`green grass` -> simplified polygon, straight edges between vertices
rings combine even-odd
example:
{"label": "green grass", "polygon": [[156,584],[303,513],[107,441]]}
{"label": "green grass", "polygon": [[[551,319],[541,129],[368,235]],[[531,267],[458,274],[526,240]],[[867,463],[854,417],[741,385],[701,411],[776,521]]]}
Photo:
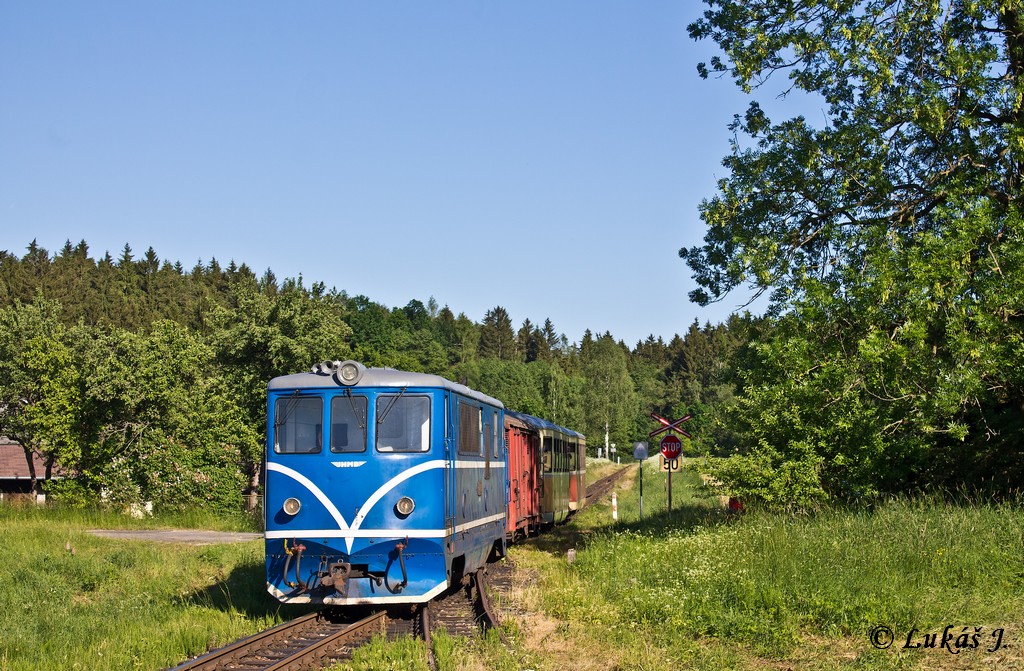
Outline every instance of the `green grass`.
{"label": "green grass", "polygon": [[[513,594],[518,612],[529,613],[504,625],[507,644],[494,632],[471,640],[435,635],[432,648],[440,671],[543,669],[810,669],[1024,669],[1024,511],[1019,502],[998,505],[938,499],[895,500],[867,509],[825,509],[801,515],[752,510],[734,519],[726,515],[717,499],[702,496],[696,474],[674,475],[673,513],[667,513],[665,479],[652,461],[644,475],[644,520],[640,522],[636,464],[618,489],[619,521],[613,523],[607,501],[590,506],[571,524],[512,549],[511,557],[528,575]],[[265,594],[261,542],[200,547],[107,539],[86,534],[86,528],[153,527],[253,529],[245,518],[225,520],[202,514],[140,520],[104,513],[0,506],[0,670],[159,669],[304,612],[280,606]],[[976,650],[957,656],[937,650],[874,650],[867,632],[884,624],[903,637],[913,628],[932,634],[949,626],[1006,627],[1007,648],[995,655]],[[424,644],[409,639],[398,642],[375,641],[341,669],[427,668]],[[611,466],[604,464],[587,475],[594,480]],[[565,561],[570,546],[577,550],[574,564]]]}
{"label": "green grass", "polygon": [[258,541],[239,544],[195,546],[106,539],[87,534],[86,529],[96,527],[187,527],[200,520],[202,528],[236,529],[246,525],[239,520],[214,521],[203,515],[143,520],[98,513],[0,505],[0,632],[0,669],[6,671],[64,669],[159,669],[174,665],[188,658],[295,615],[279,607],[265,594],[262,543]]}
{"label": "green grass", "polygon": [[[576,626],[577,633],[597,630],[608,634],[608,650],[655,645],[669,661],[700,668],[756,668],[762,660],[804,660],[793,668],[913,668],[913,664],[935,664],[934,653],[895,650],[875,651],[867,636],[875,625],[887,625],[900,635],[910,631],[941,632],[946,625],[1004,627],[1020,640],[1024,621],[1024,512],[1019,505],[954,504],[937,499],[892,501],[868,510],[828,509],[805,515],[753,511],[731,520],[715,500],[699,498],[696,475],[673,476],[673,514],[666,512],[665,479],[650,463],[645,473],[645,521],[639,521],[638,490],[635,481],[619,492],[619,524],[612,524],[607,504],[592,506],[577,521],[591,533],[562,532],[563,543],[580,543],[574,565],[535,553],[540,549],[553,556],[551,541],[537,543],[520,555],[544,575],[538,598],[546,614]],[[663,668],[659,666],[632,666],[628,658],[621,668]],[[844,652],[832,658],[829,648]]]}

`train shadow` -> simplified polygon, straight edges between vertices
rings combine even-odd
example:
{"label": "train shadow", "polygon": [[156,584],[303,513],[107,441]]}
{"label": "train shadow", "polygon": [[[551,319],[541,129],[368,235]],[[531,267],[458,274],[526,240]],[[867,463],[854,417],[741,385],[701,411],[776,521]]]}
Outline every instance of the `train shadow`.
{"label": "train shadow", "polygon": [[230,613],[237,613],[249,618],[260,618],[288,620],[318,610],[317,606],[293,604],[281,604],[266,591],[266,567],[261,560],[236,565],[231,571],[211,585],[191,592],[180,597],[180,603],[208,608]]}
{"label": "train shadow", "polygon": [[557,525],[519,544],[554,555],[564,555],[571,549],[584,549],[590,540],[598,535],[622,533],[633,533],[656,536],[670,531],[677,532],[693,531],[700,528],[704,529],[731,523],[735,518],[719,507],[698,503],[688,503],[676,507],[670,512],[662,510],[635,520],[625,521],[610,521],[600,524],[591,524],[584,528],[577,519],[563,525]]}

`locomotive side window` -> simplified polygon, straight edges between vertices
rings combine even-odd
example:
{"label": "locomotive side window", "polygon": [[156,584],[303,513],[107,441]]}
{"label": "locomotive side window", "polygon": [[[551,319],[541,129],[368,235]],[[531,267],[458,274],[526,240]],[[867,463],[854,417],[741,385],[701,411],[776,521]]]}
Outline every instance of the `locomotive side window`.
{"label": "locomotive side window", "polygon": [[377,397],[376,406],[377,427],[376,434],[376,447],[379,452],[427,452],[430,447],[430,398],[426,396],[407,396],[403,394],[383,394]]}
{"label": "locomotive side window", "polygon": [[486,419],[483,423],[482,429],[483,441],[483,454],[485,458],[485,470],[484,479],[490,479],[491,475],[491,450],[492,438],[491,425],[494,423],[493,414],[490,410],[486,410]]}
{"label": "locomotive side window", "polygon": [[317,453],[321,451],[322,440],[323,400],[319,397],[303,397],[294,396],[286,398],[278,398],[275,405],[274,440],[274,452],[284,454]]}
{"label": "locomotive side window", "polygon": [[495,415],[495,420],[493,424],[493,458],[498,459],[500,455],[501,437],[500,439],[499,429],[500,423],[496,414]]}
{"label": "locomotive side window", "polygon": [[480,456],[482,416],[480,408],[460,401],[459,408],[458,454]]}
{"label": "locomotive side window", "polygon": [[330,452],[339,453],[363,452],[366,450],[367,434],[366,430],[367,400],[365,396],[355,396],[348,394],[344,396],[335,396],[331,402],[330,443]]}

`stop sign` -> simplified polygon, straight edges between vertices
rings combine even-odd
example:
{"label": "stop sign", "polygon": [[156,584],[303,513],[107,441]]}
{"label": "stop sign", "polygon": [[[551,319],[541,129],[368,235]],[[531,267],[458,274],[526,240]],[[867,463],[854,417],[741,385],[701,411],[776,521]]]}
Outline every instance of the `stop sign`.
{"label": "stop sign", "polygon": [[662,438],[660,442],[660,447],[662,455],[667,459],[676,459],[681,455],[682,447],[680,439],[674,435],[669,434]]}

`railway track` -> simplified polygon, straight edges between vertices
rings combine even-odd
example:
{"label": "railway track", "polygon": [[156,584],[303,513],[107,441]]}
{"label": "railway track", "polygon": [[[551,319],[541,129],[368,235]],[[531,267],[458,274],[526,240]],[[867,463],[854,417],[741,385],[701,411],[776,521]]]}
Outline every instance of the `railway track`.
{"label": "railway track", "polygon": [[[328,611],[313,613],[282,624],[203,655],[173,668],[168,671],[294,671],[318,669],[338,661],[350,659],[353,651],[379,634],[389,638],[411,636],[425,641],[431,669],[435,669],[430,642],[432,632],[442,629],[455,636],[471,636],[500,624],[490,601],[491,593],[501,595],[509,591],[513,568],[507,559],[468,577],[457,587],[431,602],[411,609],[376,611],[357,621],[346,621],[331,617]],[[588,485],[585,507],[608,497],[617,482],[627,474],[628,468],[623,468]]]}
{"label": "railway track", "polygon": [[458,636],[472,636],[484,629],[497,626],[498,620],[490,604],[485,570],[468,577],[463,583],[432,602],[410,609],[376,611],[357,621],[339,621],[329,615],[329,611],[314,613],[281,624],[208,653],[175,667],[171,671],[303,671],[322,668],[333,663],[350,659],[353,651],[379,634],[391,639],[406,636],[417,637],[426,643],[430,667],[435,669],[430,642],[431,632],[441,629]]}
{"label": "railway track", "polygon": [[608,495],[612,490],[617,482],[627,474],[629,468],[622,468],[606,476],[587,486],[587,494],[584,508],[592,504],[597,502]]}
{"label": "railway track", "polygon": [[369,641],[374,634],[387,633],[389,623],[386,611],[381,610],[354,622],[334,622],[317,612],[289,621],[174,667],[173,671],[243,670],[248,671],[293,671],[318,668],[336,660],[348,658],[355,648]]}

